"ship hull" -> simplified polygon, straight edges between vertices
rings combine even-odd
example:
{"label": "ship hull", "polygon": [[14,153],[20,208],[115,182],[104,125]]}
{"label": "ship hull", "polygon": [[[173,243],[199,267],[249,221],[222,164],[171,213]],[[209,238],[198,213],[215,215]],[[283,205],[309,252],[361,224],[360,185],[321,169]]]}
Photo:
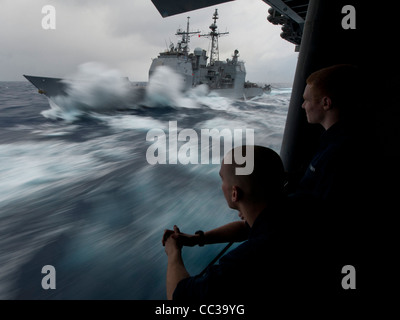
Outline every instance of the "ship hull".
{"label": "ship hull", "polygon": [[65,96],[67,95],[66,88],[67,90],[67,86],[63,81],[63,79],[59,78],[54,78],[44,77],[25,75],[23,76],[37,88],[39,93],[43,94],[50,98],[51,97],[59,96],[63,95]]}
{"label": "ship hull", "polygon": [[[44,77],[36,76],[24,75],[25,78],[35,86],[40,94],[43,94],[50,99],[59,96],[68,96],[68,86],[66,82],[61,78],[56,78]],[[210,91],[215,93],[222,97],[234,99],[250,99],[263,94],[264,93],[269,93],[269,88],[253,87],[249,88],[243,88],[243,90],[239,90],[232,88],[211,89]],[[140,95],[143,99],[145,95],[145,91],[146,83],[142,82],[136,84],[131,82],[132,86],[132,90],[136,92],[135,97],[137,101],[138,95],[138,91],[144,91]]]}
{"label": "ship hull", "polygon": [[271,91],[266,89],[264,89],[259,87],[257,88],[243,88],[242,92],[234,89],[215,89],[210,91],[217,93],[220,96],[233,99],[243,99],[245,100],[254,98],[258,96],[260,96],[265,93],[269,93]]}

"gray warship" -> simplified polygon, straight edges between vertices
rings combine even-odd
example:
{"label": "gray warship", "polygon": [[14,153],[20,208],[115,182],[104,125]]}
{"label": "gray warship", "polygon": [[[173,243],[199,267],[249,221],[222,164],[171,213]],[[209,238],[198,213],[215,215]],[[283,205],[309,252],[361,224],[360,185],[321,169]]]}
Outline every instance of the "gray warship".
{"label": "gray warship", "polygon": [[[209,90],[217,93],[218,95],[235,99],[249,99],[271,91],[269,84],[262,87],[256,84],[245,80],[246,76],[246,72],[244,62],[238,60],[239,55],[239,51],[235,49],[232,59],[226,59],[226,61],[220,61],[219,57],[218,38],[222,35],[227,34],[218,32],[216,22],[218,18],[217,8],[213,15],[213,23],[210,25],[211,33],[201,35],[199,31],[193,32],[189,32],[189,16],[187,23],[187,30],[185,31],[178,29],[176,35],[182,36],[176,47],[172,43],[168,50],[159,54],[157,58],[153,59],[149,71],[149,81],[151,81],[156,69],[161,66],[170,68],[170,71],[180,75],[184,83],[183,90],[188,90],[200,85],[206,85]],[[71,80],[59,78],[54,78],[26,75],[22,75],[37,88],[39,93],[43,94],[56,103],[56,97],[69,95]],[[200,48],[196,48],[193,53],[189,53],[189,48],[190,36],[194,34],[210,38],[211,42],[210,59],[207,65],[208,58],[206,51]],[[140,103],[145,95],[146,82],[130,82],[128,78],[124,78],[124,83],[131,86],[132,96],[136,103]]]}
{"label": "gray warship", "polygon": [[[187,18],[187,27],[186,31],[178,29],[176,35],[181,36],[181,40],[175,46],[171,44],[169,50],[160,53],[158,57],[153,60],[149,72],[149,80],[159,66],[165,66],[170,68],[181,76],[184,82],[185,89],[189,89],[204,84],[208,86],[209,90],[217,92],[221,96],[238,99],[242,98],[247,99],[267,93],[271,91],[270,85],[260,86],[255,83],[246,81],[246,71],[244,62],[239,60],[239,51],[235,50],[231,59],[226,59],[226,61],[220,61],[218,39],[221,35],[225,35],[229,32],[220,33],[217,26],[218,12],[216,8],[212,18],[213,22],[209,27],[211,31],[207,34],[200,34],[200,31],[191,32],[189,28],[189,21],[190,17]],[[194,49],[193,53],[189,53],[189,47],[190,37],[194,34],[198,34],[199,37],[208,37],[211,41],[209,58],[206,51],[198,47]],[[210,58],[208,63],[206,61]]]}

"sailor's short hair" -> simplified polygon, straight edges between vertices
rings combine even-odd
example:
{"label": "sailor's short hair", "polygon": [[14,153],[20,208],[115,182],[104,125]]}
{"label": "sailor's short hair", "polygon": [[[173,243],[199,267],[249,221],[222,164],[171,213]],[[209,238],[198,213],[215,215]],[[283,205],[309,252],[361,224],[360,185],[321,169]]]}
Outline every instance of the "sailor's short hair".
{"label": "sailor's short hair", "polygon": [[316,96],[319,97],[327,96],[332,100],[333,106],[340,109],[356,103],[361,96],[362,79],[359,68],[353,65],[347,64],[338,64],[315,71],[307,78],[306,82],[308,85],[312,85]]}

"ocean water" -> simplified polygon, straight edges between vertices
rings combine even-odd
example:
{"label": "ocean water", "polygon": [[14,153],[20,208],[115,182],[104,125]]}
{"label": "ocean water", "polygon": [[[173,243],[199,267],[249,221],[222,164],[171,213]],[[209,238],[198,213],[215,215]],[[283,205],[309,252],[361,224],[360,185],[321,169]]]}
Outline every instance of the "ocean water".
{"label": "ocean water", "polygon": [[[168,143],[170,125],[176,122],[178,133],[185,129],[193,129],[198,135],[198,155],[207,146],[201,145],[201,129],[239,130],[243,132],[242,143],[246,142],[245,129],[254,129],[254,144],[268,146],[279,153],[291,91],[289,84],[273,84],[272,92],[247,101],[224,98],[200,88],[184,94],[180,90],[179,79],[162,80],[151,83],[145,91],[141,89],[134,94],[129,93],[119,75],[110,71],[102,73],[101,81],[85,81],[78,77],[70,81],[70,97],[51,102],[28,82],[0,82],[0,299],[165,299],[166,256],[161,241],[164,229],[178,225],[182,232],[193,233],[199,229],[208,230],[238,219],[237,212],[228,208],[222,193],[218,165],[226,151],[222,146],[219,154],[210,154],[209,164],[196,164],[170,163],[169,152],[165,157],[167,164],[150,164],[146,154],[155,141],[145,139],[150,131],[164,132]],[[203,247],[183,248],[183,257],[189,273],[194,275],[201,271],[225,245],[212,245]],[[43,290],[41,283],[45,275],[41,269],[47,265],[53,265],[56,271],[56,289]],[[90,78],[94,75],[87,70],[80,70]],[[185,143],[179,141],[178,150]],[[158,155],[163,156],[160,148]]]}

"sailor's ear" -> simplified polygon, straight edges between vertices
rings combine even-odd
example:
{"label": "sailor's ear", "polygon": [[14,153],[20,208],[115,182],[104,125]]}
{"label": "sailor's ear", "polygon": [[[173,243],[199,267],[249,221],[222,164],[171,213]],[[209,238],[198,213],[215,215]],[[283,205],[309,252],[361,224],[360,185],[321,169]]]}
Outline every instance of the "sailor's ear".
{"label": "sailor's ear", "polygon": [[330,97],[326,96],[325,95],[322,99],[323,110],[324,109],[326,111],[331,109],[332,107],[332,101]]}
{"label": "sailor's ear", "polygon": [[241,199],[242,195],[242,191],[239,186],[234,185],[232,188],[232,192],[231,197],[232,202],[236,202]]}

